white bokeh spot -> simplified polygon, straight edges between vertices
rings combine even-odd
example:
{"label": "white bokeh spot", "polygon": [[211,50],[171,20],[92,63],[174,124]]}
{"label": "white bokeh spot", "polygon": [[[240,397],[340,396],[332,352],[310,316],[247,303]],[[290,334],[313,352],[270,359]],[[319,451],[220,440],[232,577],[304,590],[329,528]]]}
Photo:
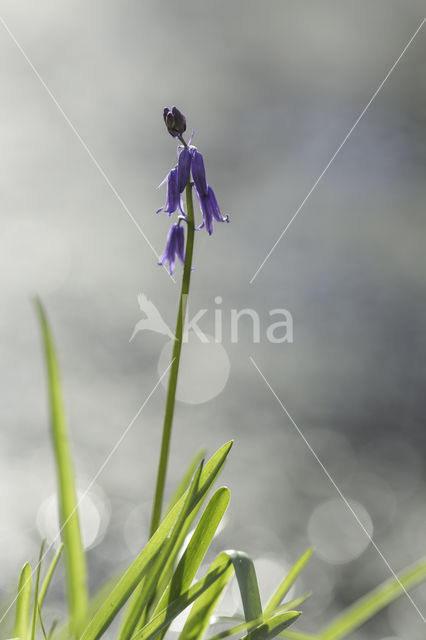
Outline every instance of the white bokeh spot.
{"label": "white bokeh spot", "polygon": [[[182,345],[182,349],[176,397],[179,401],[189,404],[200,404],[208,401],[219,395],[225,387],[229,376],[231,367],[229,357],[223,345],[215,341],[215,339],[207,334],[208,342],[202,342],[194,332],[189,332],[187,341]],[[160,377],[170,364],[172,356],[173,342],[169,341],[165,345],[160,354],[158,365],[158,370]],[[163,388],[167,388],[168,375],[162,379]]]}

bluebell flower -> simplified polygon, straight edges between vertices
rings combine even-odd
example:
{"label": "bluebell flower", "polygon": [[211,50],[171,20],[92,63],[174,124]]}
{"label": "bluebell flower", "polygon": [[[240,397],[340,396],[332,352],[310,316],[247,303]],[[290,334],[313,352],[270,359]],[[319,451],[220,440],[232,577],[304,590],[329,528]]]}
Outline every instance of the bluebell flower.
{"label": "bluebell flower", "polygon": [[207,183],[203,158],[201,153],[194,148],[191,166],[191,170],[203,217],[203,224],[210,236],[213,231],[213,220],[220,222],[229,222],[229,215],[222,216],[214,191],[211,186]]}
{"label": "bluebell flower", "polygon": [[178,190],[181,195],[185,188],[190,176],[191,164],[193,164],[193,149],[189,147],[184,147],[179,155],[177,168],[178,170]]}
{"label": "bluebell flower", "polygon": [[185,260],[184,239],[184,229],[179,223],[171,225],[167,238],[165,250],[163,254],[159,259],[158,264],[163,266],[165,262],[169,262],[169,275],[173,274],[176,258],[177,256],[184,265]]}
{"label": "bluebell flower", "polygon": [[198,193],[198,189],[196,189],[200,206],[203,216],[203,225],[205,225],[207,232],[211,235],[213,231],[213,220],[220,222],[229,222],[229,215],[222,216],[216,197],[213,190],[210,185],[207,185],[207,194]]}
{"label": "bluebell flower", "polygon": [[178,209],[183,217],[187,218],[182,208],[181,196],[192,173],[195,188],[203,217],[203,223],[196,229],[200,229],[205,226],[208,233],[211,235],[213,231],[213,221],[224,222],[229,222],[229,216],[222,215],[214,192],[212,188],[207,182],[204,163],[202,154],[194,147],[185,146],[179,153],[178,164],[169,173],[161,185],[167,180],[167,189],[166,204],[161,208],[157,210],[157,213],[164,210],[169,216]]}
{"label": "bluebell flower", "polygon": [[156,213],[163,211],[167,213],[170,217],[178,208],[182,212],[181,202],[181,198],[180,193],[178,187],[178,168],[176,165],[169,173],[163,181],[159,186],[160,188],[167,180],[167,190],[166,201],[165,205],[157,210]]}
{"label": "bluebell flower", "polygon": [[201,195],[207,195],[207,183],[204,164],[203,158],[201,153],[197,149],[193,149],[193,156],[191,168],[195,186],[198,194]]}
{"label": "bluebell flower", "polygon": [[[195,147],[191,145],[192,135],[187,145],[182,136],[186,129],[186,118],[174,105],[172,109],[164,108],[163,116],[167,129],[172,136],[179,139],[182,145],[178,147],[178,162],[170,171],[161,185],[167,182],[166,204],[156,212],[164,211],[170,216],[178,209],[180,213],[178,224],[172,225],[168,235],[165,251],[158,261],[161,266],[168,261],[170,274],[172,275],[177,256],[183,264],[185,259],[184,240],[184,230],[179,224],[183,221],[188,221],[182,205],[182,194],[188,183],[195,187],[203,218],[202,224],[198,226],[196,230],[205,227],[208,233],[212,234],[214,221],[221,222],[229,222],[229,215],[223,216],[213,189],[207,182],[203,156]],[[191,174],[193,183],[191,183]]]}

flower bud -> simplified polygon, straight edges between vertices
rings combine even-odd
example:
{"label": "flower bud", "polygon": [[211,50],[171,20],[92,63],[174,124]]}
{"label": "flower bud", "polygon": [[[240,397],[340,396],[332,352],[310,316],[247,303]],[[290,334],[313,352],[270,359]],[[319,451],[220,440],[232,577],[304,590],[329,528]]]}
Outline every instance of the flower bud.
{"label": "flower bud", "polygon": [[186,128],[186,119],[184,115],[177,109],[174,105],[171,110],[167,106],[163,111],[163,115],[164,121],[168,130],[172,137],[176,137],[180,136],[185,132]]}

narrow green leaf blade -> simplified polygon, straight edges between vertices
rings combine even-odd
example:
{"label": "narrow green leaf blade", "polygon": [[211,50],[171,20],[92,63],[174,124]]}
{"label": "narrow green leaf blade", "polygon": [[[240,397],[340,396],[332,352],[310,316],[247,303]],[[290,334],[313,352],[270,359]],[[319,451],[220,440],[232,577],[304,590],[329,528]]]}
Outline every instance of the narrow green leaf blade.
{"label": "narrow green leaf blade", "polygon": [[209,640],[222,640],[222,639],[243,631],[249,632],[254,631],[257,633],[249,634],[253,637],[258,637],[256,634],[259,633],[259,637],[260,639],[262,633],[267,631],[268,627],[265,625],[269,625],[269,629],[273,627],[277,629],[275,635],[279,634],[284,629],[300,616],[300,612],[296,611],[284,611],[281,606],[273,615],[266,618],[263,614],[260,618],[255,619],[249,622],[246,621],[242,622],[240,621],[238,625],[224,630],[217,634],[209,638]]}
{"label": "narrow green leaf blade", "polygon": [[264,614],[271,614],[280,604],[294,583],[300,573],[310,558],[313,552],[313,549],[308,549],[296,562],[274,593],[267,604],[264,610]]}
{"label": "narrow green leaf blade", "polygon": [[[173,530],[166,544],[157,559],[156,565],[149,573],[149,578],[135,592],[129,611],[126,615],[119,640],[130,640],[133,634],[145,626],[150,616],[150,611],[155,610],[156,604],[168,585],[173,574],[173,567],[193,520],[201,507],[203,498],[222,467],[224,460],[223,452],[219,449],[217,460],[212,466],[211,463],[217,454],[213,457],[211,462],[206,465],[208,487],[203,486],[204,480],[203,460],[193,478],[189,488],[183,497],[184,505]],[[225,453],[229,451],[230,442],[223,448]],[[222,490],[218,495],[223,496],[229,490]],[[200,540],[198,541],[199,552],[202,548]],[[209,508],[208,517],[210,517],[212,507]],[[207,520],[203,519],[203,526]],[[195,549],[193,544],[190,549]],[[174,597],[180,594],[175,593]],[[211,464],[211,472],[209,468]]]}
{"label": "narrow green leaf blade", "polygon": [[144,581],[136,590],[125,617],[118,640],[129,640],[139,628],[143,627],[146,621],[146,611],[154,605],[155,595],[163,575],[170,576],[170,570],[181,548],[177,544],[179,540],[183,541],[183,533],[188,531],[191,520],[190,514],[192,510],[193,500],[198,490],[204,462],[202,460],[192,480],[188,491],[185,495],[183,505],[171,533],[153,563]]}
{"label": "narrow green leaf blade", "polygon": [[279,637],[285,638],[289,640],[319,640],[319,636],[317,636],[298,631],[289,630],[285,630],[279,634]]}
{"label": "narrow green leaf blade", "polygon": [[[287,602],[282,604],[279,608],[280,611],[293,610],[297,608],[302,604],[309,598],[312,596],[311,592],[308,592],[303,595],[293,599],[293,600]],[[272,613],[274,613],[278,610],[274,610],[274,612]]]}
{"label": "narrow green leaf blade", "polygon": [[242,600],[245,619],[248,621],[258,618],[262,615],[262,608],[257,578],[254,564],[250,557],[244,552],[231,550],[226,552],[232,560]]}
{"label": "narrow green leaf blade", "polygon": [[190,484],[192,478],[195,472],[201,461],[205,457],[206,453],[205,450],[200,450],[194,457],[185,472],[182,478],[171,499],[168,507],[166,511],[167,514],[170,510],[182,496],[185,492]]}
{"label": "narrow green leaf blade", "polygon": [[16,603],[16,610],[13,636],[21,640],[28,640],[28,635],[29,617],[31,593],[32,573],[30,565],[26,563],[21,572],[18,587],[18,593]]}
{"label": "narrow green leaf blade", "polygon": [[55,632],[56,628],[58,624],[58,620],[56,619],[54,619],[48,633],[48,640],[50,640],[52,639]]}
{"label": "narrow green leaf blade", "polygon": [[73,466],[62,396],[59,367],[53,340],[46,314],[40,300],[36,300],[36,305],[39,317],[44,344],[48,383],[51,420],[51,432],[56,466],[58,487],[60,521],[64,546],[68,598],[70,617],[70,627],[73,633],[78,634],[86,620],[88,599],[86,559],[82,542]]}
{"label": "narrow green leaf blade", "polygon": [[259,640],[271,640],[277,636],[285,629],[296,621],[302,613],[298,611],[287,611],[287,612],[274,615],[265,621],[262,625],[258,627],[252,632],[249,635],[245,636],[245,640],[250,637]]}
{"label": "narrow green leaf blade", "polygon": [[59,560],[62,553],[63,547],[63,543],[61,543],[50,565],[43,582],[39,592],[38,600],[40,608],[41,608],[44,602],[50,583]]}
{"label": "narrow green leaf blade", "polygon": [[426,580],[426,558],[423,559],[407,568],[398,575],[399,582],[394,578],[389,579],[366,595],[361,598],[345,610],[329,625],[322,630],[319,636],[319,640],[339,640],[345,637],[360,626],[393,601],[415,586]]}
{"label": "narrow green leaf blade", "polygon": [[154,615],[158,613],[178,597],[189,588],[197,572],[208,549],[219,524],[228,506],[230,498],[230,493],[229,489],[222,487],[215,492],[208,504],[175,571],[168,587],[158,605]]}
{"label": "narrow green leaf blade", "polygon": [[156,636],[169,626],[172,621],[176,617],[195,600],[199,597],[227,571],[230,563],[229,559],[225,558],[221,565],[212,571],[208,572],[206,576],[198,581],[189,589],[168,605],[166,609],[161,612],[154,618],[141,630],[133,636],[133,640],[150,640]]}
{"label": "narrow green leaf blade", "polygon": [[40,549],[36,571],[36,576],[33,607],[31,626],[30,637],[31,640],[36,640],[36,631],[37,619],[39,611],[39,597],[40,579],[41,567],[46,540],[43,538]]}
{"label": "narrow green leaf blade", "polygon": [[45,627],[43,621],[42,616],[41,609],[37,601],[37,606],[38,614],[40,622],[40,626],[43,634],[44,640],[48,640],[48,638]]}
{"label": "narrow green leaf blade", "polygon": [[[230,562],[227,568],[219,578],[194,602],[189,615],[179,636],[179,640],[201,640],[209,626],[210,619],[217,605],[221,595],[233,574],[233,566]],[[221,553],[213,562],[210,567],[209,572],[214,571],[224,563],[229,560],[229,556],[225,553]]]}
{"label": "narrow green leaf blade", "polygon": [[285,631],[280,633],[279,636],[283,638],[285,638],[289,640],[319,640],[319,636],[317,636],[298,631],[289,630],[285,630]]}
{"label": "narrow green leaf blade", "polygon": [[[149,564],[160,550],[178,518],[189,492],[187,491],[166,516],[162,523],[148,542],[145,548],[123,575],[97,611],[82,634],[81,640],[97,640],[108,627],[143,577]],[[213,483],[221,469],[232,446],[232,441],[221,447],[204,466],[200,478],[199,486],[193,501],[192,509],[201,501]]]}
{"label": "narrow green leaf blade", "polygon": [[[209,640],[221,640],[242,631],[252,632],[249,636],[264,640],[268,640],[278,635],[281,631],[289,626],[300,616],[300,612],[296,611],[285,611],[287,612],[278,613],[266,619],[264,616],[249,622],[246,621],[223,631],[209,638]],[[247,634],[244,638],[248,638]]]}

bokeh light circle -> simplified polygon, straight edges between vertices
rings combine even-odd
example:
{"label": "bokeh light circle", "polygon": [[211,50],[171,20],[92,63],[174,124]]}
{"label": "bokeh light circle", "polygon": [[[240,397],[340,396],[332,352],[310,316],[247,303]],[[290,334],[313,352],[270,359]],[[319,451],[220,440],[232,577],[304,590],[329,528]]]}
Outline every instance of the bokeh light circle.
{"label": "bokeh light circle", "polygon": [[[370,516],[364,506],[353,500],[348,501],[350,509],[340,497],[322,502],[312,512],[308,525],[308,535],[311,545],[315,548],[317,555],[327,562],[334,564],[341,564],[349,562],[360,556],[370,544],[370,539],[373,533],[373,524]],[[361,522],[362,527],[356,518]]]}
{"label": "bokeh light circle", "polygon": [[[94,547],[102,540],[107,528],[109,522],[110,514],[109,506],[103,492],[97,487],[95,491],[93,487],[89,492],[77,490],[77,497],[82,539],[84,548],[87,549]],[[39,532],[42,537],[47,539],[48,544],[57,547],[61,544],[61,539],[59,523],[58,500],[56,491],[47,497],[42,503],[38,511],[36,521]]]}
{"label": "bokeh light circle", "polygon": [[[204,344],[194,332],[190,331],[188,335],[188,341],[183,344],[179,373],[176,397],[179,401],[189,404],[200,404],[208,401],[219,395],[225,387],[230,373],[230,362],[229,357],[223,345],[216,342],[212,336],[205,334],[209,341]],[[173,342],[169,341],[165,345],[160,354],[158,365],[159,376],[161,376],[170,364],[172,355]],[[165,375],[162,380],[163,387],[167,389],[168,375]]]}

